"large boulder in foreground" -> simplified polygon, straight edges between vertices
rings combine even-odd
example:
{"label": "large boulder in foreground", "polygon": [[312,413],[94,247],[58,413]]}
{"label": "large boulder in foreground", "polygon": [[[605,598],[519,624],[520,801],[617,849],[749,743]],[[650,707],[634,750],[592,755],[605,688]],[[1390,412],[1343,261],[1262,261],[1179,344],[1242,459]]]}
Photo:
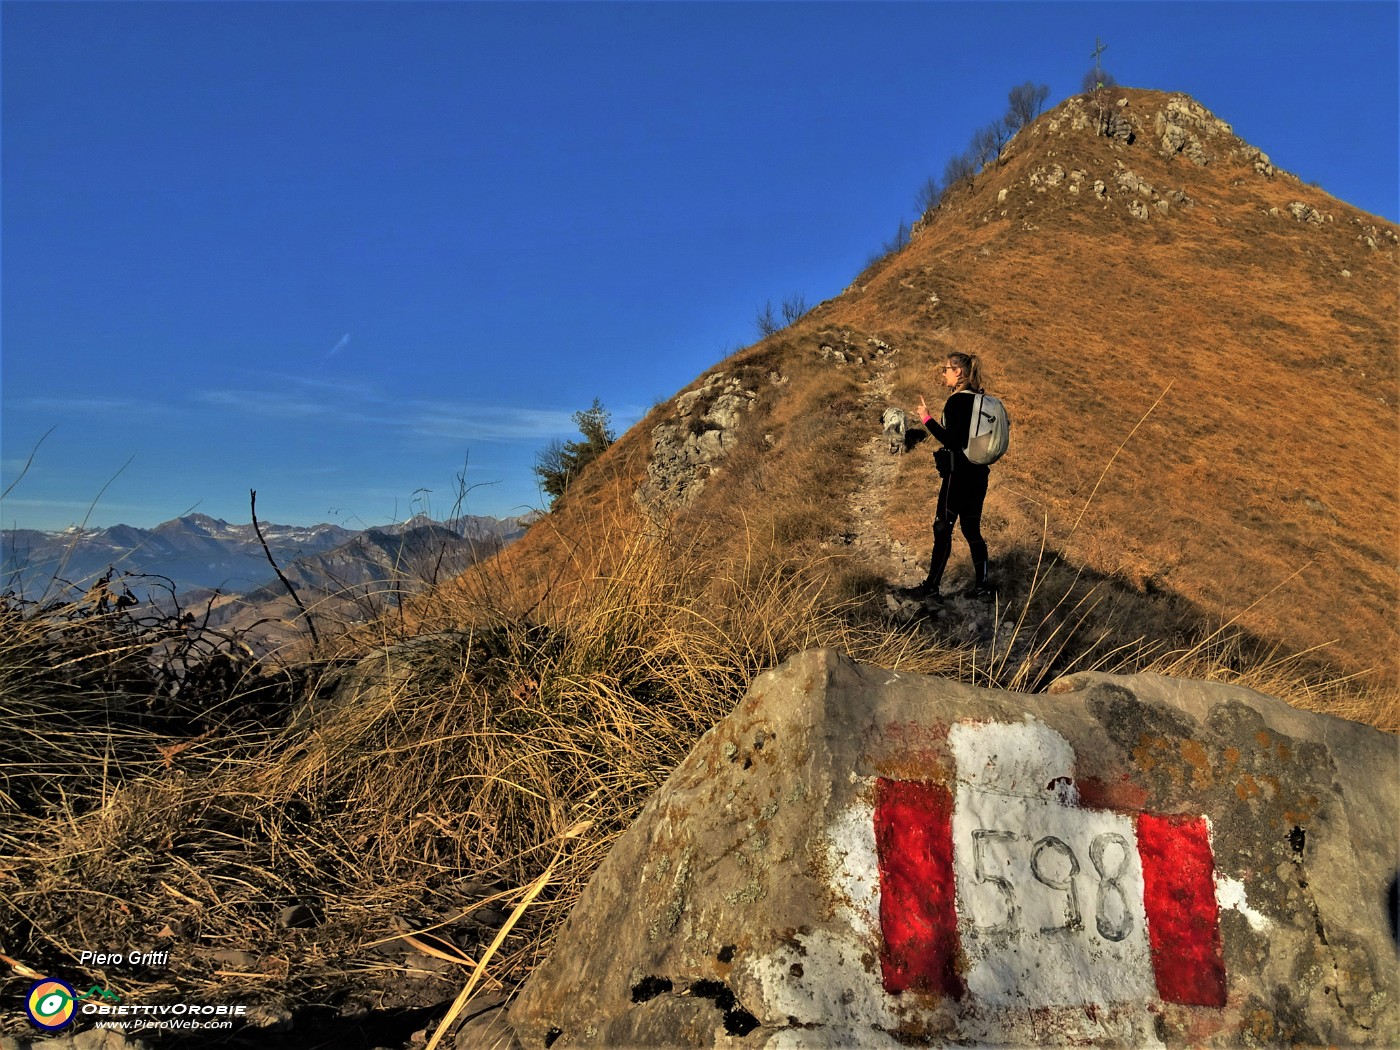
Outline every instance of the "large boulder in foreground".
{"label": "large boulder in foreground", "polygon": [[900,1047],[927,1045],[1116,1045],[1121,1046],[1400,1045],[1394,907],[1400,775],[1395,739],[1368,726],[1308,713],[1246,689],[1145,675],[1076,674],[1039,695],[993,691],[860,665],[830,651],[813,650],[758,678],[736,710],[706,734],[600,866],[545,964],[533,974],[509,1015],[523,1047]]}

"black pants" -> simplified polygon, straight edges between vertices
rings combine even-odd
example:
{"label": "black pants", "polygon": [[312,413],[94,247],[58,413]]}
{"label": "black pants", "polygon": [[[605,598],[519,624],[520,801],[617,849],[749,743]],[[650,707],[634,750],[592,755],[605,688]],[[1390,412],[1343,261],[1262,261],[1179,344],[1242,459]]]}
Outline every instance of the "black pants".
{"label": "black pants", "polygon": [[958,523],[969,547],[977,585],[986,584],[989,566],[988,547],[979,530],[989,474],[985,469],[958,470],[956,466],[953,471],[942,479],[933,526],[933,546],[926,586],[936,590],[940,584],[951,552],[954,524]]}

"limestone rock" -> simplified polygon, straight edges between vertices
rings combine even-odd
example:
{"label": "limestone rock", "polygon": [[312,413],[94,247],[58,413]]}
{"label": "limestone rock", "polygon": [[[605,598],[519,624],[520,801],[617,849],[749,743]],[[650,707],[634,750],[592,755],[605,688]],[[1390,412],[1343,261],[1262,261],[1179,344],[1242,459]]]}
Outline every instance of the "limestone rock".
{"label": "limestone rock", "polygon": [[1130,170],[1121,169],[1115,173],[1115,180],[1120,190],[1129,193],[1136,193],[1151,201],[1156,195],[1156,190],[1152,185]]}
{"label": "limestone rock", "polygon": [[1289,213],[1299,222],[1306,222],[1316,225],[1321,225],[1325,222],[1323,215],[1303,202],[1299,201],[1293,201],[1288,206]]}
{"label": "limestone rock", "polygon": [[1132,120],[1120,114],[1112,113],[1106,115],[1104,121],[1104,132],[1105,136],[1130,145],[1135,141],[1136,135]]}
{"label": "limestone rock", "polygon": [[[1033,172],[1029,178],[1030,185],[1040,192],[1044,192],[1047,187],[1056,187],[1062,184],[1066,177],[1066,170],[1059,164],[1054,164],[1047,167],[1042,167]],[[998,197],[999,201],[1004,198]]]}
{"label": "limestone rock", "polygon": [[1063,134],[1063,127],[1067,121],[1070,130],[1080,131],[1094,128],[1097,123],[1097,115],[1091,115],[1085,105],[1085,99],[1081,96],[1073,96],[1067,101],[1062,109],[1059,117],[1050,121],[1048,125],[1049,132],[1053,134]]}
{"label": "limestone rock", "polygon": [[1196,102],[1184,96],[1175,96],[1168,100],[1164,109],[1154,116],[1154,128],[1159,140],[1162,153],[1168,156],[1183,154],[1199,167],[1210,163],[1211,157],[1202,140],[1233,135],[1229,124],[1216,118]]}
{"label": "limestone rock", "polygon": [[1267,154],[1256,148],[1247,144],[1242,144],[1237,150],[1232,150],[1232,155],[1237,155],[1250,165],[1256,173],[1265,177],[1271,178],[1275,175],[1276,170]]}
{"label": "limestone rock", "polygon": [[740,423],[757,398],[756,392],[744,389],[739,380],[722,372],[715,372],[708,376],[700,387],[677,397],[675,403],[678,419],[653,427],[653,454],[646,479],[635,494],[636,500],[654,514],[663,514],[693,502],[703,488],[705,482],[737,442]]}
{"label": "limestone rock", "polygon": [[1396,946],[1385,910],[1396,876],[1400,762],[1393,738],[1367,726],[1304,712],[1247,689],[1143,675],[1076,674],[1038,695],[995,691],[857,664],[830,651],[813,650],[759,677],[733,711],[705,735],[602,863],[553,947],[510,1011],[521,1047],[735,1047],[1396,1045],[1400,1040]]}
{"label": "limestone rock", "polygon": [[872,336],[867,338],[866,343],[872,348],[871,353],[872,358],[878,358],[896,352],[896,348],[877,337]]}

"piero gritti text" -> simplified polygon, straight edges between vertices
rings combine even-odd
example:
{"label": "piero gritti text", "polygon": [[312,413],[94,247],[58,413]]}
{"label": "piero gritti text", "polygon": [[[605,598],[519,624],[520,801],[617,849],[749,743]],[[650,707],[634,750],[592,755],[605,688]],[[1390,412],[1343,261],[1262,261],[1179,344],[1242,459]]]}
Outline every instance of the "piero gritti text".
{"label": "piero gritti text", "polygon": [[169,964],[170,951],[158,951],[142,952],[136,951],[124,952],[98,952],[85,950],[80,952],[78,960],[79,965],[108,966],[128,966],[163,967]]}

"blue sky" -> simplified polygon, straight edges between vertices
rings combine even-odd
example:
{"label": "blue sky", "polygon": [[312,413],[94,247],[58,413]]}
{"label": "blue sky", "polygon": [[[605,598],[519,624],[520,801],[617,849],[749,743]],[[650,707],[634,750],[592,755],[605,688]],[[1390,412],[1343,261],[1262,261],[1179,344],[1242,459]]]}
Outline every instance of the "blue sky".
{"label": "blue sky", "polygon": [[34,460],[0,509],[5,527],[60,528],[72,523],[151,525],[190,510],[246,521],[249,488],[257,488],[260,517],[286,523],[334,521],[354,528],[450,508],[464,467],[468,513],[510,515],[543,504],[529,467],[548,440],[572,436],[571,415],[600,397],[620,431],[732,351],[753,341],[756,309],[799,293],[810,305],[839,293],[913,210],[917,188],[1005,108],[1008,89],[1027,80],[1049,85],[1051,106],[1078,90],[1097,36],[1108,45],[1102,62],[1122,85],[1188,92],[1287,170],[1394,222],[1397,208],[1397,3],[1383,3],[253,3],[7,2],[1,6],[3,61],[0,370],[4,489]]}

